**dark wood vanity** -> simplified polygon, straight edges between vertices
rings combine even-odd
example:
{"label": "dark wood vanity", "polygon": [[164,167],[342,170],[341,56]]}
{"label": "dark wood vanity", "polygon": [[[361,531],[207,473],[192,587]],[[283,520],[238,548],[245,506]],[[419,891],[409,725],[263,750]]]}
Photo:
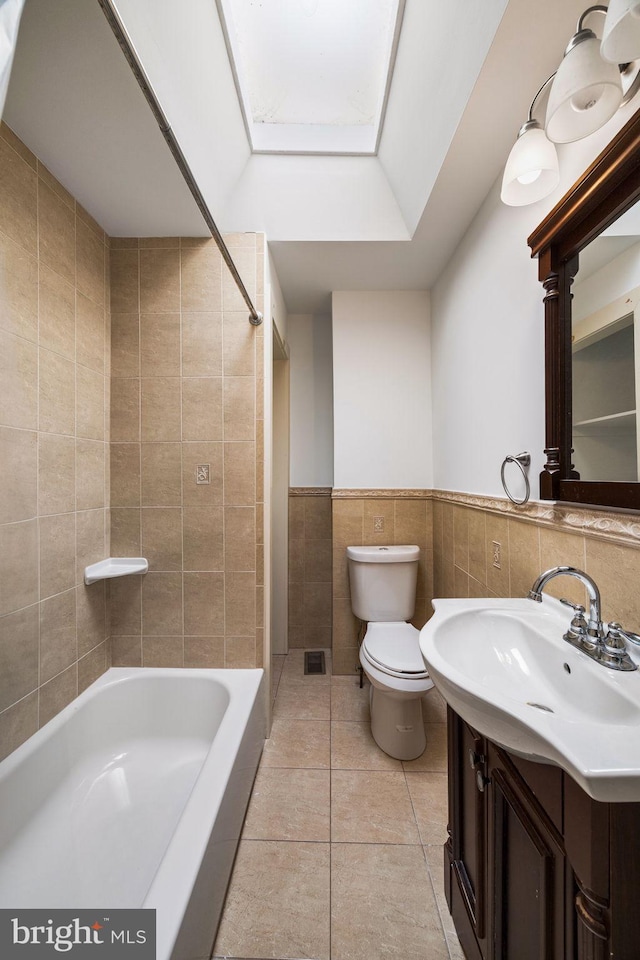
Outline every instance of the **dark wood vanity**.
{"label": "dark wood vanity", "polygon": [[640,960],[640,803],[604,803],[593,800],[561,768],[518,758],[475,732],[449,707],[449,837],[445,847],[445,892],[466,960]]}

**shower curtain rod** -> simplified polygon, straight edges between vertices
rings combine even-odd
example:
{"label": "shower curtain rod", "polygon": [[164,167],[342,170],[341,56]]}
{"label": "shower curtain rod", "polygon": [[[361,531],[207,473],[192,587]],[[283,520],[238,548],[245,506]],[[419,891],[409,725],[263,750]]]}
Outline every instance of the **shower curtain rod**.
{"label": "shower curtain rod", "polygon": [[113,5],[112,0],[98,0],[108,22],[156,119],[159,127],[191,193],[249,310],[249,322],[256,326],[262,324],[263,316],[255,307],[196,181],[185,157],[152,87],[129,35],[118,12]]}

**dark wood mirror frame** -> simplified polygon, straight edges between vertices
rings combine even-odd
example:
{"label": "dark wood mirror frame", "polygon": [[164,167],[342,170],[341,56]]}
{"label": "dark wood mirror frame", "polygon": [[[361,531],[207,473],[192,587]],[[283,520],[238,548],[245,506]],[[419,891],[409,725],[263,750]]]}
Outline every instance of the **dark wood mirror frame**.
{"label": "dark wood mirror frame", "polygon": [[545,351],[546,463],[540,477],[540,498],[640,510],[640,482],[582,481],[572,465],[572,365],[571,332],[571,286],[578,269],[578,253],[639,199],[640,195],[640,111],[639,109],[599,156],[529,237],[532,256],[539,258],[539,278],[545,288]]}

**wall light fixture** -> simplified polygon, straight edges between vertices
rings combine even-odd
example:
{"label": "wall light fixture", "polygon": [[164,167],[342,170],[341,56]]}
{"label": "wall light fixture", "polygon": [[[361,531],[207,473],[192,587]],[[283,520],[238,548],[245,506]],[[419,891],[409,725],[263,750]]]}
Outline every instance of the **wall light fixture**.
{"label": "wall light fixture", "polygon": [[527,205],[543,198],[556,188],[560,179],[557,151],[554,145],[548,138],[540,122],[533,118],[533,110],[538,99],[555,77],[555,73],[545,81],[536,94],[530,106],[528,118],[519,131],[517,139],[509,155],[504,172],[502,185],[501,198],[505,204],[513,206]]}
{"label": "wall light fixture", "polygon": [[[621,106],[633,98],[640,87],[640,0],[611,0],[609,7],[595,4],[583,12],[557,71],[541,87],[532,101],[528,119],[520,130],[506,164],[502,183],[501,198],[505,204],[514,206],[525,205],[544,198],[556,188],[560,180],[557,155],[554,144],[580,140],[602,127]],[[539,121],[533,118],[534,107],[539,97],[550,84],[544,129]],[[606,15],[602,41],[583,22],[595,12]]]}

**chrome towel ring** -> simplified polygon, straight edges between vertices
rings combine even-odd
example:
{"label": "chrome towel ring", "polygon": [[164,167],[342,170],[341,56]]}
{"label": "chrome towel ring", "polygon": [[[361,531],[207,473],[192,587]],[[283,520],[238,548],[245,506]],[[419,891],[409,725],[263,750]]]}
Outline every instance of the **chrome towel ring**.
{"label": "chrome towel ring", "polygon": [[[525,451],[517,455],[507,455],[504,460],[501,467],[501,479],[503,488],[509,499],[515,504],[522,505],[528,502],[530,495],[530,487],[528,475],[528,471],[531,461],[531,457],[529,453]],[[517,499],[512,495],[507,486],[505,479],[505,468],[508,463],[516,463],[521,472],[525,483],[525,495],[523,499]]]}

